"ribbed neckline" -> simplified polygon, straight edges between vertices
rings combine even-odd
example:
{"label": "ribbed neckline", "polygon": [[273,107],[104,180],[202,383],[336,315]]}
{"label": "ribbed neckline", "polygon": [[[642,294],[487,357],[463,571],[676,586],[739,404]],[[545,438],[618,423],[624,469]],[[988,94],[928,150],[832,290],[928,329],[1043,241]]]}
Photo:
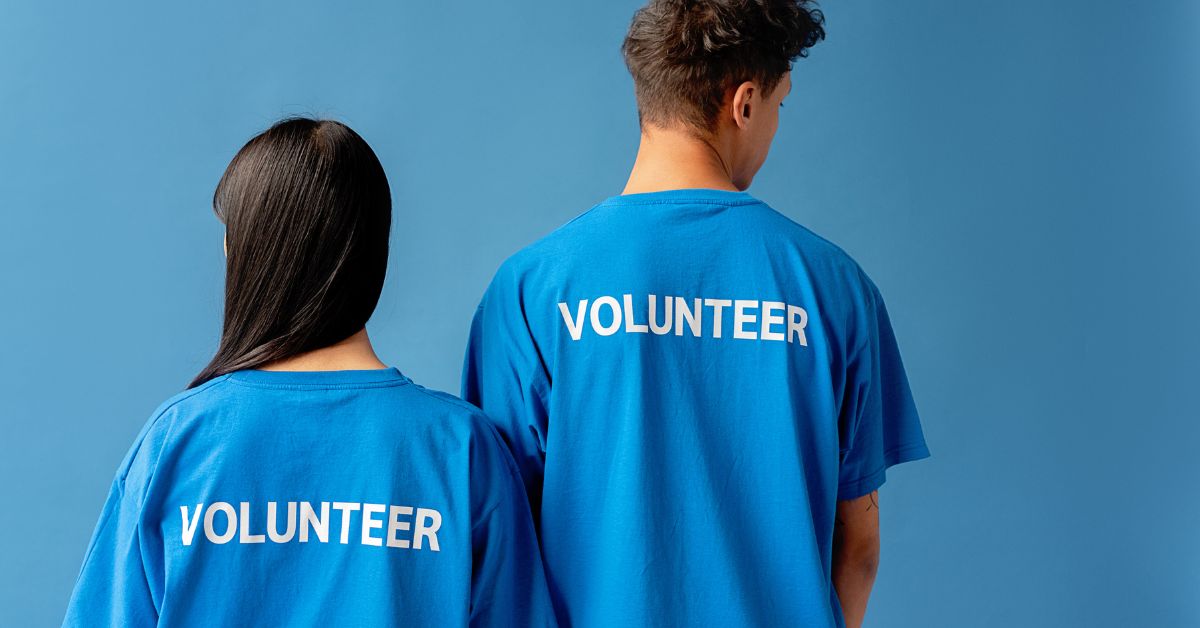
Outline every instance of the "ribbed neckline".
{"label": "ribbed neckline", "polygon": [[410,381],[396,367],[380,369],[324,371],[286,371],[242,370],[230,374],[230,378],[236,381],[252,384],[274,386],[309,386],[318,387],[341,386],[359,386],[405,382]]}
{"label": "ribbed neckline", "polygon": [[613,196],[603,201],[601,205],[626,205],[668,203],[676,204],[683,203],[697,203],[727,205],[739,205],[756,203],[760,202],[747,192],[741,192],[702,188],[688,188]]}

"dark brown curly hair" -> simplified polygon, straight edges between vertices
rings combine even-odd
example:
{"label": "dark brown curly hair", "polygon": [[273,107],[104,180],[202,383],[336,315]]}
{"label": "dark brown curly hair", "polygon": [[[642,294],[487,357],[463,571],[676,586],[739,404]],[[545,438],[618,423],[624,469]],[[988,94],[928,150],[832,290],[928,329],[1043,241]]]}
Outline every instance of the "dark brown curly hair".
{"label": "dark brown curly hair", "polygon": [[805,0],[652,0],[636,12],[622,47],[626,64],[634,80],[641,125],[670,126],[682,124],[702,132],[710,130],[726,97],[727,91],[745,81],[754,81],[768,92],[776,86],[796,58],[806,56],[807,50],[825,37],[823,14]]}

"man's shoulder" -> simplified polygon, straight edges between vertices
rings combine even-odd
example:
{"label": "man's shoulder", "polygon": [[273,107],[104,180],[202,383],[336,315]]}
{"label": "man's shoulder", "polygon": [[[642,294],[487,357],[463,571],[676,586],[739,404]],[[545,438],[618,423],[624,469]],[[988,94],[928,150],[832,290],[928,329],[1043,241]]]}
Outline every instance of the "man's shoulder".
{"label": "man's shoulder", "polygon": [[[620,251],[627,241],[646,234],[621,234],[623,226],[619,213],[605,211],[606,205],[601,201],[544,236],[515,252],[500,265],[493,281],[515,286],[532,277],[549,277],[568,272],[582,263],[593,266],[603,260],[590,259],[591,253],[612,254]],[[738,234],[742,237],[749,235],[766,246],[769,254],[796,254],[810,271],[831,275],[860,289],[870,289],[872,284],[860,265],[844,248],[760,199],[751,198],[749,203],[739,203],[737,212],[725,212],[718,220],[727,221],[713,234]],[[691,242],[696,248],[703,249],[703,242]]]}
{"label": "man's shoulder", "polygon": [[777,240],[777,245],[788,247],[800,253],[810,268],[823,268],[856,282],[869,280],[859,263],[841,246],[764,202],[759,202],[762,210],[760,226],[765,232],[773,235]]}
{"label": "man's shoulder", "polygon": [[597,220],[600,218],[598,210],[604,204],[600,202],[540,238],[516,251],[502,262],[495,275],[493,282],[519,282],[523,278],[534,272],[554,269],[577,256],[580,251],[587,248],[587,243],[601,237],[595,230]]}

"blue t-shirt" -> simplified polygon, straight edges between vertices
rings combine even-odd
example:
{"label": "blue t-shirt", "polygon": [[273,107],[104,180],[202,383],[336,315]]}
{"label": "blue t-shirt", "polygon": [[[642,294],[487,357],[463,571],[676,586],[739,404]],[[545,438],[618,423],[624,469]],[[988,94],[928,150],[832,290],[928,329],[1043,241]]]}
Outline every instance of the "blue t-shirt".
{"label": "blue t-shirt", "polygon": [[485,409],[512,448],[535,513],[551,592],[561,620],[576,626],[690,625],[835,626],[844,623],[831,582],[831,550],[836,502],[866,495],[883,484],[887,467],[929,455],[881,294],[845,252],[745,193],[704,190],[677,190],[611,198],[504,262],[482,300],[473,323],[464,372],[463,397]]}
{"label": "blue t-shirt", "polygon": [[175,396],[155,412],[121,465],[88,550],[65,620],[69,626],[190,626],[239,625],[353,626],[552,625],[553,616],[530,514],[511,455],[490,423],[473,407],[450,396],[422,388],[394,369],[311,372],[238,371]]}

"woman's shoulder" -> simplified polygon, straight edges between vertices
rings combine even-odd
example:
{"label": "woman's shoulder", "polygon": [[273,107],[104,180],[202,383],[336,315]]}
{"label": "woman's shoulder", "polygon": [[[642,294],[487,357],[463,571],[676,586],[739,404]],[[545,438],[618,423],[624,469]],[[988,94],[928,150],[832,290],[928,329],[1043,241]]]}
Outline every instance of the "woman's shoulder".
{"label": "woman's shoulder", "polygon": [[152,475],[162,451],[169,440],[181,416],[193,413],[196,406],[209,404],[206,398],[220,390],[228,376],[221,376],[195,387],[179,392],[161,403],[152,413],[141,429],[124,458],[118,470],[116,481],[122,489],[133,479],[135,485],[142,483]]}
{"label": "woman's shoulder", "polygon": [[478,407],[454,395],[434,389],[427,388],[415,383],[407,388],[426,405],[430,414],[436,415],[442,420],[470,432],[478,445],[490,447],[501,441],[494,422]]}
{"label": "woman's shoulder", "polygon": [[198,405],[207,405],[213,396],[229,388],[225,384],[231,375],[226,374],[212,379],[194,387],[181,391],[162,402],[155,410],[149,422],[153,423],[173,412],[190,409]]}
{"label": "woman's shoulder", "polygon": [[439,390],[428,388],[414,382],[408,388],[415,403],[426,407],[435,414],[444,415],[458,421],[468,424],[473,424],[486,418],[480,409],[456,396]]}

